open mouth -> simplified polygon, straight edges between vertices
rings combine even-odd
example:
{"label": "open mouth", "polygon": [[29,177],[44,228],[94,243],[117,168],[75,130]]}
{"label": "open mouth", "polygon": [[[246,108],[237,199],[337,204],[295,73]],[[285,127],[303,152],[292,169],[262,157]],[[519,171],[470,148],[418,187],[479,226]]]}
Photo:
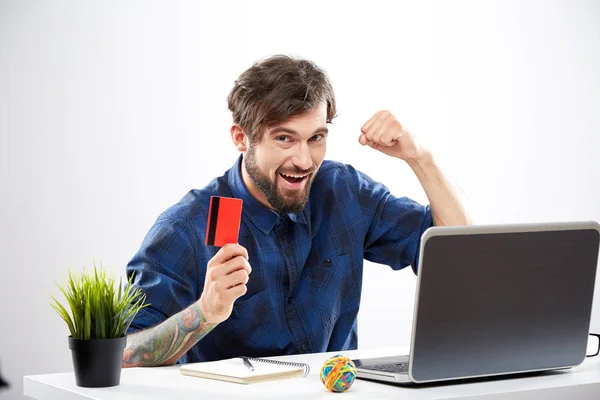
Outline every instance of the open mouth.
{"label": "open mouth", "polygon": [[290,183],[293,184],[298,184],[308,179],[309,174],[300,175],[294,174],[279,173],[279,174],[285,181]]}

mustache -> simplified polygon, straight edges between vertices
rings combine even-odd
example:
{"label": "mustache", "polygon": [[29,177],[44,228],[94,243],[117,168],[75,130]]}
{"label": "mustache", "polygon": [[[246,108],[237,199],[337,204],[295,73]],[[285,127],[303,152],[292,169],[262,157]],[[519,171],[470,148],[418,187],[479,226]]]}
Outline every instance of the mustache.
{"label": "mustache", "polygon": [[301,175],[309,174],[315,172],[316,168],[315,169],[314,167],[307,170],[303,170],[298,168],[281,170],[283,169],[278,169],[278,173]]}

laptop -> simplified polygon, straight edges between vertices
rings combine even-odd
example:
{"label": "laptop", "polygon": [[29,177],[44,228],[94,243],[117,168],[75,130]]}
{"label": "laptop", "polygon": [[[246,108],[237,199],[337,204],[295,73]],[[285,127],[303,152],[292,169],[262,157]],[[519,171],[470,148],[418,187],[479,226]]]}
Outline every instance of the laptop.
{"label": "laptop", "polygon": [[359,378],[396,383],[426,383],[571,368],[583,362],[587,347],[600,242],[600,226],[596,221],[582,222],[446,227],[433,227],[422,233],[413,323],[409,355],[354,360]]}

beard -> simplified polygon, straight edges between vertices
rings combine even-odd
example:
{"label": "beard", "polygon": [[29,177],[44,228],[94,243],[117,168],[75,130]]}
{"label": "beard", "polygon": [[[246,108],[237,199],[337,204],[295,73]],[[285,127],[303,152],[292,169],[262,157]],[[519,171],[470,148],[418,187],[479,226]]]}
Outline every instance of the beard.
{"label": "beard", "polygon": [[311,186],[315,176],[315,171],[310,171],[312,173],[309,177],[303,189],[299,191],[292,191],[288,197],[280,193],[278,182],[278,177],[281,172],[292,174],[305,174],[309,171],[305,171],[298,169],[282,171],[280,167],[276,172],[275,180],[273,181],[261,171],[256,162],[254,147],[251,145],[246,155],[245,164],[246,171],[259,191],[264,194],[268,202],[276,211],[284,213],[299,213],[304,209],[308,201]]}

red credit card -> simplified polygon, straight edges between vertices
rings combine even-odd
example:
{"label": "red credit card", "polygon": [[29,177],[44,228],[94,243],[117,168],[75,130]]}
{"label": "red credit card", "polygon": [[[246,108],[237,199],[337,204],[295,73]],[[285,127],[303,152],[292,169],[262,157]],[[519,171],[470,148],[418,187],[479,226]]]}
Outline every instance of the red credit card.
{"label": "red credit card", "polygon": [[238,243],[238,237],[239,233],[243,201],[242,199],[216,196],[211,196],[210,201],[209,213],[205,243],[209,245],[221,247],[229,243]]}

